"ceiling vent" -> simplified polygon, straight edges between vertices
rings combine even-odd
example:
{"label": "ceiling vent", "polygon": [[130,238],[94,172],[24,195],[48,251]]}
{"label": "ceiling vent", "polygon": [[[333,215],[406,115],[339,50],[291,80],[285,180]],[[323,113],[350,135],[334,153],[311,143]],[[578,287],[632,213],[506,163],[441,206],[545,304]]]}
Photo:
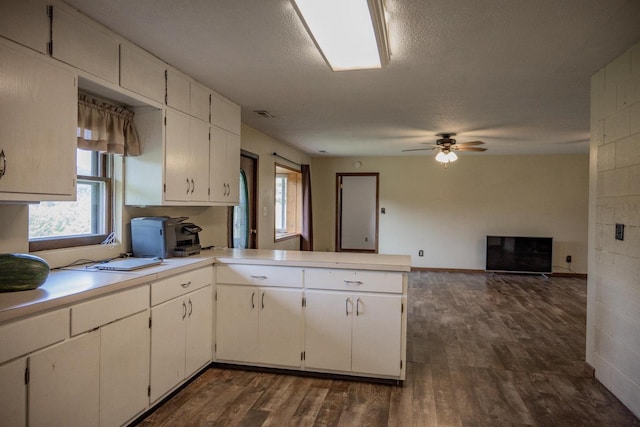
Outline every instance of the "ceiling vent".
{"label": "ceiling vent", "polygon": [[270,119],[274,117],[271,113],[266,110],[254,110],[255,113],[265,118],[269,118]]}

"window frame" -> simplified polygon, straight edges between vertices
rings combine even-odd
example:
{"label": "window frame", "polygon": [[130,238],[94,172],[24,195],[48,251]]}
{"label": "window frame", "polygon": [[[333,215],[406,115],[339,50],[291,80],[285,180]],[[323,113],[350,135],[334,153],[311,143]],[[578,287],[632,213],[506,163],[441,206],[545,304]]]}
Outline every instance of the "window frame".
{"label": "window frame", "polygon": [[[302,230],[302,175],[301,171],[281,164],[275,163],[274,178],[274,221],[273,225],[274,235],[274,242],[278,242],[300,237]],[[278,204],[275,199],[278,177],[286,176],[286,190],[287,196],[285,205],[280,208],[284,210],[285,222],[287,227],[285,231],[276,229],[275,219],[276,209],[278,209]]]}
{"label": "window frame", "polygon": [[29,239],[29,251],[34,252],[46,250],[60,249],[83,246],[97,245],[106,240],[109,235],[113,232],[113,190],[113,155],[111,154],[92,151],[92,170],[94,170],[95,175],[76,175],[76,185],[81,182],[94,183],[104,183],[104,210],[103,214],[104,228],[105,232],[80,235],[57,236],[51,237],[44,237]]}

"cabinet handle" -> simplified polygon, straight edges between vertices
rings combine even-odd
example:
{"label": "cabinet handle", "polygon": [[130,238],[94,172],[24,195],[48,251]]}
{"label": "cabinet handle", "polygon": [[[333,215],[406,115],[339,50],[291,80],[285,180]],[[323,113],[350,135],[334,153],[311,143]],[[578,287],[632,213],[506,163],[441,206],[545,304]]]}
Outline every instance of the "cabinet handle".
{"label": "cabinet handle", "polygon": [[0,179],[5,175],[7,167],[7,159],[5,154],[3,150],[1,151],[0,152]]}
{"label": "cabinet handle", "polygon": [[348,285],[350,284],[361,285],[364,283],[361,281],[344,280],[344,283]]}
{"label": "cabinet handle", "polygon": [[267,279],[267,276],[260,276],[252,275],[250,276],[252,279],[265,280]]}
{"label": "cabinet handle", "polygon": [[351,300],[348,296],[345,301],[345,315],[347,316],[349,315],[348,306],[351,301]]}
{"label": "cabinet handle", "polygon": [[188,301],[189,307],[189,311],[188,316],[191,317],[193,310],[193,305],[191,300],[189,297],[189,303]]}
{"label": "cabinet handle", "polygon": [[356,316],[359,316],[359,312],[360,298],[357,298],[356,301]]}
{"label": "cabinet handle", "polygon": [[192,187],[191,193],[193,194],[195,190],[195,183],[193,179],[191,179]]}
{"label": "cabinet handle", "polygon": [[182,304],[183,308],[183,314],[182,319],[184,320],[186,318],[187,312],[187,308],[185,303],[183,300]]}
{"label": "cabinet handle", "polygon": [[186,194],[188,195],[190,191],[191,187],[190,186],[189,178],[186,179],[187,187]]}
{"label": "cabinet handle", "polygon": [[265,310],[264,309],[264,300],[265,292],[263,292],[261,296],[261,309]]}
{"label": "cabinet handle", "polygon": [[255,290],[253,293],[252,291],[251,302],[251,306],[253,310],[255,307],[254,300],[255,294]]}
{"label": "cabinet handle", "polygon": [[180,284],[180,286],[184,288],[188,288],[191,284],[192,282],[190,281],[185,283]]}

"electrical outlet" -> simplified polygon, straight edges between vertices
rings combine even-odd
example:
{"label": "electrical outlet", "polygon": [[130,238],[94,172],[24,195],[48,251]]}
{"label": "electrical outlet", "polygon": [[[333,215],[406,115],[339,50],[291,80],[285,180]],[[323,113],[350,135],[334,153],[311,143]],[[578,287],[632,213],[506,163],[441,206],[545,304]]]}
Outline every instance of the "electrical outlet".
{"label": "electrical outlet", "polygon": [[571,255],[567,255],[566,257],[566,261],[567,263],[571,263],[572,261],[572,257]]}
{"label": "electrical outlet", "polygon": [[423,257],[424,256],[424,252],[423,250],[419,250],[418,255],[419,257]]}

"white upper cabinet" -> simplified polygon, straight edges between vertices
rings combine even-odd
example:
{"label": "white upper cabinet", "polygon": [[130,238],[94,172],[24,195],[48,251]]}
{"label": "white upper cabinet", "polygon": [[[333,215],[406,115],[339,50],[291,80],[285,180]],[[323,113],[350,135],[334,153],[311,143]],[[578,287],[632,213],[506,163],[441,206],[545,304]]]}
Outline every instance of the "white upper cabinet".
{"label": "white upper cabinet", "polygon": [[211,95],[211,124],[228,131],[236,135],[240,135],[241,121],[241,110],[239,106],[218,94],[214,92]]}
{"label": "white upper cabinet", "polygon": [[166,70],[166,105],[180,111],[189,114],[191,105],[190,96],[190,92],[191,82],[187,76],[177,71],[170,69]]}
{"label": "white upper cabinet", "polygon": [[49,19],[47,13],[47,2],[42,0],[4,0],[0,2],[0,35],[42,53],[46,53],[49,40]]}
{"label": "white upper cabinet", "polygon": [[166,65],[152,55],[132,45],[124,43],[120,45],[120,86],[160,103],[164,103],[165,87],[165,71]]}
{"label": "white upper cabinet", "polygon": [[77,106],[77,84],[75,74],[60,67],[48,58],[10,42],[0,39],[0,92],[3,100],[0,104],[0,201],[71,200],[75,199]]}
{"label": "white upper cabinet", "polygon": [[224,204],[237,204],[239,200],[240,147],[240,136],[221,129],[215,126],[211,126],[210,154],[210,187],[211,189],[209,199],[211,202]]}
{"label": "white upper cabinet", "polygon": [[205,87],[192,82],[190,86],[190,91],[191,95],[190,100],[190,113],[192,116],[208,123],[209,121],[210,99],[210,91]]}
{"label": "white upper cabinet", "polygon": [[52,57],[74,66],[89,73],[115,84],[119,83],[119,43],[114,33],[108,30],[87,17],[67,7],[55,5],[53,9],[52,26]]}

